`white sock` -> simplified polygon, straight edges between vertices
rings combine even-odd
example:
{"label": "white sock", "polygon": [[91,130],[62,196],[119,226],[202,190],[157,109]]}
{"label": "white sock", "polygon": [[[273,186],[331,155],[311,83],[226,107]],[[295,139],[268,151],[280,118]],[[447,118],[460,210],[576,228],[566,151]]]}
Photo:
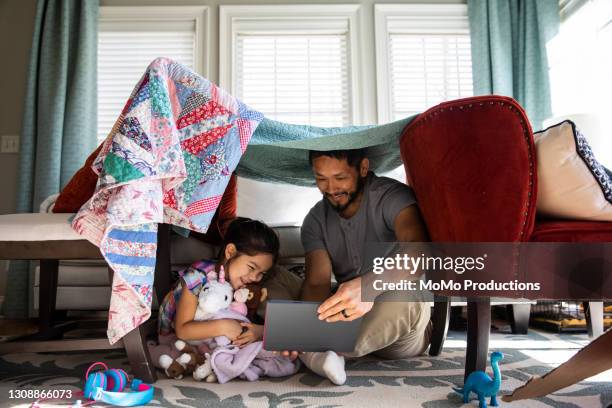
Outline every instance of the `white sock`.
{"label": "white sock", "polygon": [[337,385],[341,385],[345,383],[346,379],[345,364],[344,357],[339,355],[332,351],[325,352],[307,352],[300,355],[301,361],[312,371],[318,375],[329,379],[333,383]]}

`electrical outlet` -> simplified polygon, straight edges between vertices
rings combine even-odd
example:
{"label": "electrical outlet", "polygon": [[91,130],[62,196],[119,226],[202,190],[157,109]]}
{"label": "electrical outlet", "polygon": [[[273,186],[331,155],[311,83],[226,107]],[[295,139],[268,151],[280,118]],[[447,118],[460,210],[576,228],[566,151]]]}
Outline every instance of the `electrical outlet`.
{"label": "electrical outlet", "polygon": [[0,145],[0,153],[19,153],[19,135],[2,135]]}

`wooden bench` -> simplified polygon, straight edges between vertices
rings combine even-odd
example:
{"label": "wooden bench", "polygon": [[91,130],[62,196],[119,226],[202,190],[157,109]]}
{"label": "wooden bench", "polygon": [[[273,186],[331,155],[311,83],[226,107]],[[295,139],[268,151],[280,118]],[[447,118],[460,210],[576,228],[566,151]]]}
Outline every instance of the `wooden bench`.
{"label": "wooden bench", "polygon": [[[24,352],[37,352],[87,350],[98,350],[120,348],[125,349],[133,374],[147,382],[155,382],[157,377],[146,346],[146,337],[156,332],[156,317],[154,313],[149,321],[129,333],[120,341],[111,346],[107,338],[61,339],[67,331],[88,326],[71,322],[56,323],[56,298],[58,282],[58,268],[60,260],[85,259],[103,259],[99,249],[72,230],[69,221],[72,214],[33,213],[35,214],[20,214],[0,215],[0,260],[33,260],[40,261],[40,284],[38,332],[8,342],[0,343],[0,354]],[[169,225],[160,224],[158,234],[157,261],[155,271],[155,292],[158,299],[162,299],[170,288],[170,272]]]}

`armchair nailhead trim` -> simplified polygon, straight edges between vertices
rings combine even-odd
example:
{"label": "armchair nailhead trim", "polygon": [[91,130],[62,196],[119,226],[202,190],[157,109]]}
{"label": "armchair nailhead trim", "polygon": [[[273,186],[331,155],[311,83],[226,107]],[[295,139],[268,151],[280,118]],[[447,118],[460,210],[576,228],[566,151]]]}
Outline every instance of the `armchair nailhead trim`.
{"label": "armchair nailhead trim", "polygon": [[[529,185],[528,198],[524,205],[525,212],[520,233],[520,240],[525,236],[525,231],[532,202],[531,198],[534,186],[534,173],[533,169],[534,165],[532,146],[532,138],[525,121],[519,110],[513,104],[503,101],[498,101],[499,106],[506,107],[512,112],[518,116],[527,148],[527,156],[530,170],[529,173]],[[417,123],[413,126],[417,127],[421,126],[425,123],[433,119],[433,117],[444,112],[446,107],[438,107],[429,112],[426,116],[419,118]],[[473,108],[473,103],[455,106],[462,110],[465,108]],[[478,106],[483,107],[485,106],[485,102],[479,102]],[[493,101],[489,101],[488,105],[490,106],[496,103]],[[448,111],[453,111],[453,106],[448,106]]]}

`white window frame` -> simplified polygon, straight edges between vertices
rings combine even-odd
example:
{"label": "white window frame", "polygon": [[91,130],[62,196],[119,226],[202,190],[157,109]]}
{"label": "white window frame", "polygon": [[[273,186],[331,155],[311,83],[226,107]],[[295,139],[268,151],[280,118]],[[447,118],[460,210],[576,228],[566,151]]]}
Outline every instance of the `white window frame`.
{"label": "white window frame", "polygon": [[376,53],[376,72],[378,123],[389,123],[392,119],[391,65],[390,60],[389,33],[422,34],[469,34],[469,25],[467,4],[375,4],[374,9]]}
{"label": "white window frame", "polygon": [[209,56],[210,44],[210,31],[209,6],[149,6],[145,7],[137,6],[101,6],[99,9],[99,22],[130,22],[134,21],[141,22],[153,22],[161,20],[179,22],[194,22],[195,28],[194,71],[208,78],[210,70],[210,60]]}
{"label": "white window frame", "polygon": [[559,0],[559,7],[561,23],[565,21],[570,17],[590,0]]}
{"label": "white window frame", "polygon": [[219,85],[235,95],[235,52],[236,36],[240,33],[278,34],[284,32],[310,34],[315,33],[337,33],[348,28],[348,63],[350,107],[349,117],[352,124],[360,124],[363,118],[364,106],[362,82],[364,78],[361,66],[361,51],[360,4],[332,5],[320,4],[322,5],[221,5],[219,15]]}

